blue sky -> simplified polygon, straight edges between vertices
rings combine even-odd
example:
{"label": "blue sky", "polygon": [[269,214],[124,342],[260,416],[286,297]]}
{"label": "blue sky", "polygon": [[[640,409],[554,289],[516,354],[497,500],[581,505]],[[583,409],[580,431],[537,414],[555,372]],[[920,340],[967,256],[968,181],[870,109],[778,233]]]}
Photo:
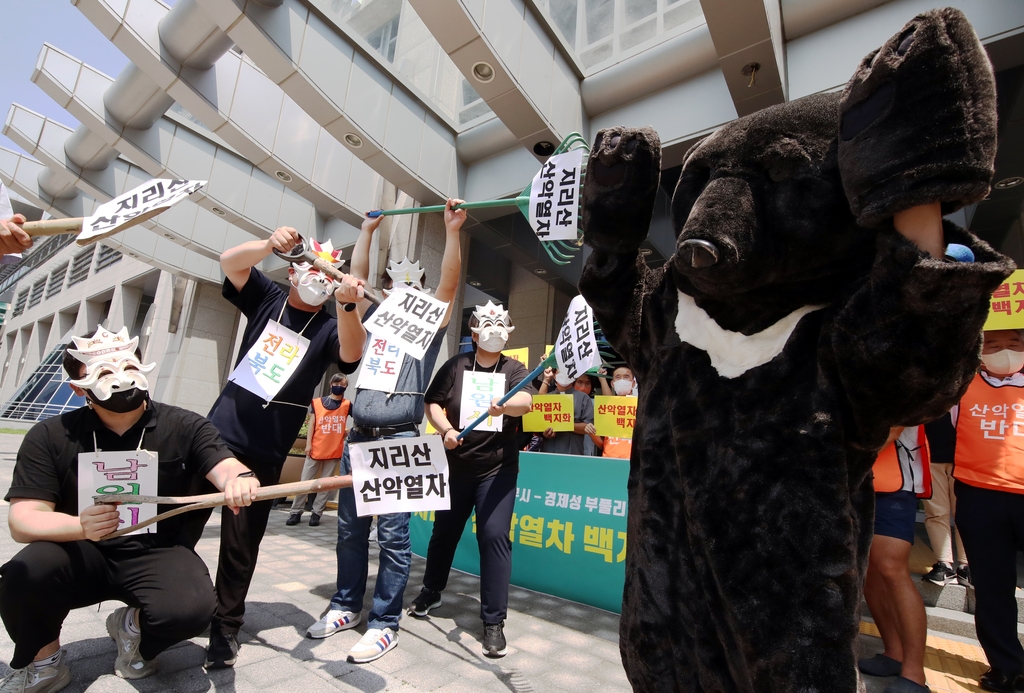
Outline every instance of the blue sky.
{"label": "blue sky", "polygon": [[[2,65],[0,65],[0,109],[5,120],[11,103],[15,102],[73,128],[79,123],[31,81],[31,75],[43,43],[48,42],[109,75],[116,76],[128,61],[122,53],[93,26],[69,0],[0,0],[0,23],[4,28]],[[19,151],[24,151],[7,138],[0,135],[0,145]]]}

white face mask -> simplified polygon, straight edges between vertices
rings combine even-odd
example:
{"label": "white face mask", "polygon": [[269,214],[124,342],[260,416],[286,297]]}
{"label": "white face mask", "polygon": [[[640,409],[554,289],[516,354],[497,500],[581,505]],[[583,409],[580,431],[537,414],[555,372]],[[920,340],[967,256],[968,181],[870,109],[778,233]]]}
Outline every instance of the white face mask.
{"label": "white face mask", "polygon": [[997,352],[982,355],[982,361],[986,369],[991,373],[995,375],[1008,375],[1020,371],[1024,366],[1024,352],[1004,349]]}
{"label": "white face mask", "polygon": [[293,265],[295,273],[291,283],[297,288],[300,300],[311,306],[320,306],[328,300],[334,291],[334,282],[330,279],[318,272],[312,272],[308,264],[304,263]]}
{"label": "white face mask", "polygon": [[482,329],[478,334],[478,347],[483,350],[492,353],[502,352],[508,340],[508,334],[506,330],[500,326],[489,326]]}
{"label": "white face mask", "polygon": [[573,385],[574,381],[561,372],[555,373],[555,380],[558,385],[564,388],[568,387]]}
{"label": "white face mask", "polygon": [[633,384],[631,380],[619,379],[612,382],[612,388],[616,394],[616,395],[623,396],[629,395],[633,389]]}

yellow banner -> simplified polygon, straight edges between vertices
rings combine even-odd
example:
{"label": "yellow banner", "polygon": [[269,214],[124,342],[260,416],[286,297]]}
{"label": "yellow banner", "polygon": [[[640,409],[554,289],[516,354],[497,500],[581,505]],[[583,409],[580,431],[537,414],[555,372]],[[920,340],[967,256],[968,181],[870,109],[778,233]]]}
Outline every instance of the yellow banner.
{"label": "yellow banner", "polygon": [[595,414],[595,426],[597,435],[631,439],[635,425],[637,405],[637,397],[631,396],[596,396],[594,400]]}
{"label": "yellow banner", "polygon": [[534,395],[532,409],[523,416],[523,430],[529,432],[540,432],[550,428],[556,431],[572,431],[574,426],[574,403],[572,394],[555,394],[553,395]]}
{"label": "yellow banner", "polygon": [[531,369],[529,361],[529,347],[522,347],[522,348],[502,350],[502,354],[523,364],[527,369]]}
{"label": "yellow banner", "polygon": [[988,318],[983,328],[985,330],[1018,329],[1024,328],[1024,270],[1017,270],[994,292],[990,300],[990,309]]}

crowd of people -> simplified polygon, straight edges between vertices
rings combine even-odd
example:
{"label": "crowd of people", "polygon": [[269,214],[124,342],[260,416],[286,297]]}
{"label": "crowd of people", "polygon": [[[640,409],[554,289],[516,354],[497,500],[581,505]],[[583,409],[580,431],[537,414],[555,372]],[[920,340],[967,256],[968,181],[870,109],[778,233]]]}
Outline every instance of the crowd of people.
{"label": "crowd of people", "polygon": [[[493,397],[487,414],[504,418],[501,430],[460,433],[461,395],[467,373],[503,374],[506,393],[528,378],[527,367],[502,353],[514,328],[505,307],[489,302],[473,311],[469,324],[474,347],[447,360],[431,377],[448,328],[461,270],[460,229],[467,215],[449,199],[444,216],[446,243],[434,296],[449,306],[422,359],[403,356],[392,391],[357,387],[354,396],[344,397],[369,341],[363,322],[377,307],[366,299],[371,245],[381,217],[364,221],[345,280],[337,282],[305,262],[291,264],[287,292],[256,268],[274,249],[286,251],[302,240],[294,229],[281,227],[266,241],[250,241],[222,253],[223,295],[247,318],[238,364],[273,326],[309,341],[296,367],[269,401],[231,378],[206,417],[152,400],[137,337],[100,328],[92,336],[75,337],[62,362],[74,392],[86,399],[87,406],[36,425],[24,437],[8,494],[10,535],[26,547],[0,567],[0,615],[16,649],[1,691],[59,691],[71,680],[58,635],[69,610],[113,599],[125,603],[107,618],[107,630],[118,646],[113,671],[125,679],[151,676],[160,651],[210,629],[206,668],[229,668],[236,662],[247,594],[271,511],[271,500],[255,500],[258,488],[278,483],[289,450],[309,415],[302,480],[352,472],[349,444],[419,436],[424,416],[441,437],[449,461],[451,509],[436,512],[420,593],[404,608],[411,563],[409,512],[376,515],[379,562],[365,633],[348,653],[351,662],[372,662],[398,645],[402,612],[422,618],[439,607],[465,523],[475,513],[481,569],[482,654],[503,657],[512,550],[508,530],[515,502],[520,449],[629,459],[631,440],[599,435],[595,425],[594,384],[604,396],[635,396],[637,384],[628,365],[571,378],[551,367],[504,403]],[[925,527],[937,561],[922,579],[940,586],[955,582],[975,590],[977,635],[992,668],[980,679],[981,688],[999,693],[1024,690],[1024,651],[1017,637],[1016,553],[1024,547],[1024,342],[1016,330],[986,332],[981,368],[960,404],[936,422],[893,430],[874,467],[876,514],[863,595],[883,641],[883,652],[858,663],[864,675],[896,677],[887,692],[927,692],[924,669],[927,616],[909,567],[919,499],[924,501]],[[139,467],[144,455],[158,465],[158,495],[189,495],[212,485],[225,495],[218,567],[214,579],[194,550],[210,512],[194,512],[160,521],[153,532],[105,538],[124,522],[117,505],[79,505],[79,462],[103,466],[119,455]],[[337,591],[306,635],[321,639],[361,624],[373,518],[359,515],[351,487],[338,493]],[[521,421],[537,393],[572,395],[573,430],[546,429],[523,437]],[[404,287],[425,290],[425,275],[418,262],[390,263],[380,280],[385,293]],[[0,252],[18,252],[32,245],[17,217],[0,221]],[[286,525],[299,525],[308,500],[302,493],[291,504]],[[322,491],[313,500],[309,526],[319,525],[329,497]],[[314,242],[318,256],[337,268],[341,253]],[[333,371],[328,394],[316,396],[323,377]],[[324,307],[333,297],[336,317]]]}

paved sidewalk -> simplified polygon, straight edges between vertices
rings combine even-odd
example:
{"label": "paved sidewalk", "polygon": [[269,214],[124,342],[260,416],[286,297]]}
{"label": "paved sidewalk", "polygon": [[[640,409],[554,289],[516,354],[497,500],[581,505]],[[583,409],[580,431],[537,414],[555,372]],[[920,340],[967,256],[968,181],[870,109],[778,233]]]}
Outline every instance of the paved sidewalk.
{"label": "paved sidewalk", "polygon": [[[495,661],[481,655],[478,578],[453,571],[442,605],[425,620],[403,617],[398,646],[378,661],[360,665],[346,663],[347,652],[365,631],[365,624],[323,640],[304,638],[306,628],[318,619],[334,592],[336,516],[328,512],[320,527],[286,527],[287,511],[273,511],[250,592],[238,663],[233,669],[206,672],[202,667],[207,639],[203,636],[180,644],[158,656],[159,673],[149,678],[129,683],[112,675],[115,648],[104,627],[105,616],[120,605],[109,602],[95,608],[72,611],[65,623],[61,638],[74,676],[68,693],[193,692],[214,691],[230,693],[365,691],[436,691],[440,693],[503,691],[510,693],[629,691],[617,648],[618,615],[512,586],[506,630],[508,655]],[[976,643],[929,637],[928,676],[933,693],[976,691],[975,678],[987,667]],[[6,493],[22,436],[0,434],[0,488]],[[215,512],[197,549],[213,573],[216,568],[220,516]],[[860,649],[867,656],[882,650],[872,623],[863,623]],[[425,561],[414,556],[406,604],[418,593]],[[0,676],[6,674],[14,645],[0,628]],[[0,528],[0,563],[13,555],[20,547]],[[881,693],[889,680],[867,678],[867,693]],[[370,608],[376,561],[372,560],[364,616]],[[0,527],[6,527],[8,504],[0,500]]]}

